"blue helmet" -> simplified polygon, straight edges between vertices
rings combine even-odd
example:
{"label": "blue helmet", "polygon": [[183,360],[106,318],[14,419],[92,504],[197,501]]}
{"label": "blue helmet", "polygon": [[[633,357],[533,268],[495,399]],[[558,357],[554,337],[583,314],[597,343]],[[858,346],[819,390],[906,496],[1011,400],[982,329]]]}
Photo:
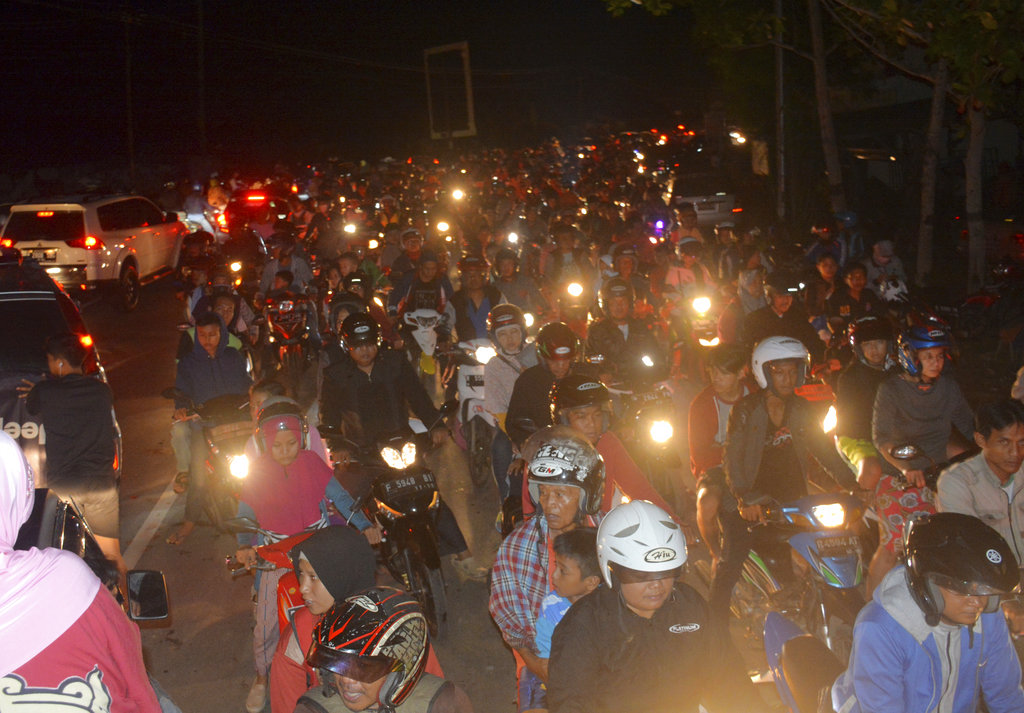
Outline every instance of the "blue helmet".
{"label": "blue helmet", "polygon": [[936,347],[952,348],[952,340],[948,329],[944,324],[934,321],[930,321],[923,324],[913,326],[901,333],[898,339],[896,353],[899,364],[909,375],[916,376],[920,374],[922,364],[918,358],[918,350]]}

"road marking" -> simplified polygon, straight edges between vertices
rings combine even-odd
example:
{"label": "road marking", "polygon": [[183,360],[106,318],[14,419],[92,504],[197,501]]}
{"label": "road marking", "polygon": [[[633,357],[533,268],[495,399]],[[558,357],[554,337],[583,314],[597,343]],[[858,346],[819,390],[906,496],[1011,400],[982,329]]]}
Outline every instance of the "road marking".
{"label": "road marking", "polygon": [[173,489],[174,482],[172,478],[166,488],[129,545],[123,556],[128,569],[133,569],[165,519],[169,511],[177,499],[177,495]]}

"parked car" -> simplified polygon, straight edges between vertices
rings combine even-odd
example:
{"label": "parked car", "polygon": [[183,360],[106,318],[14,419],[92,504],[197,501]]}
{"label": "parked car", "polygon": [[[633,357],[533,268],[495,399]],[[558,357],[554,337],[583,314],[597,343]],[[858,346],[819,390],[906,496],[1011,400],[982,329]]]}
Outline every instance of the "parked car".
{"label": "parked car", "polygon": [[[45,429],[28,412],[17,388],[27,381],[34,383],[42,379],[48,371],[45,349],[46,339],[52,335],[70,333],[76,334],[89,352],[85,365],[85,373],[106,382],[106,375],[91,336],[75,304],[35,260],[22,257],[17,249],[3,248],[0,252],[0,428],[18,442],[37,475],[37,485],[44,488],[46,480]],[[115,414],[111,412],[116,434],[115,468],[120,479],[122,456],[120,431]]]}
{"label": "parked car", "polygon": [[0,247],[15,247],[45,267],[47,273],[73,295],[105,286],[114,287],[124,310],[133,310],[138,304],[141,285],[173,272],[187,229],[174,213],[164,213],[148,199],[133,195],[85,195],[69,197],[58,197],[15,204],[0,236]]}

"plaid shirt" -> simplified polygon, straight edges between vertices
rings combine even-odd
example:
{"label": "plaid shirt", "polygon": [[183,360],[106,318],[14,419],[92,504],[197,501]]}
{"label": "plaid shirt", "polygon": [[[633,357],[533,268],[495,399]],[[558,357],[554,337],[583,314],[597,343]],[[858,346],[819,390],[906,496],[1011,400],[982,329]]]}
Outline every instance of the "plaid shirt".
{"label": "plaid shirt", "polygon": [[535,652],[535,627],[543,598],[550,592],[548,550],[548,528],[545,516],[538,514],[518,525],[502,543],[498,551],[492,573],[491,591],[488,608],[504,639],[511,647],[525,649]]}

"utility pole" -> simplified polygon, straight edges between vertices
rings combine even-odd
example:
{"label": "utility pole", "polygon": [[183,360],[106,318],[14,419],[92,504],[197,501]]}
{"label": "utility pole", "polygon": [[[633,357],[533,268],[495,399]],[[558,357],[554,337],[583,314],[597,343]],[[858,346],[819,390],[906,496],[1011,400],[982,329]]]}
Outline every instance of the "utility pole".
{"label": "utility pole", "polygon": [[786,214],[785,119],[784,84],[784,51],[782,47],[782,11],[782,0],[775,0],[775,16],[776,28],[774,54],[775,76],[776,152],[776,215],[780,223],[784,221]]}
{"label": "utility pole", "polygon": [[198,65],[197,69],[198,75],[198,115],[199,149],[201,158],[205,159],[207,155],[206,110],[205,99],[205,39],[204,16],[204,0],[198,0],[198,36],[197,59]]}
{"label": "utility pole", "polygon": [[136,184],[136,171],[134,137],[132,66],[132,33],[131,28],[133,20],[130,8],[125,4],[122,11],[123,15],[125,44],[125,84],[126,106],[126,139],[129,164],[129,177],[131,190],[135,190]]}

